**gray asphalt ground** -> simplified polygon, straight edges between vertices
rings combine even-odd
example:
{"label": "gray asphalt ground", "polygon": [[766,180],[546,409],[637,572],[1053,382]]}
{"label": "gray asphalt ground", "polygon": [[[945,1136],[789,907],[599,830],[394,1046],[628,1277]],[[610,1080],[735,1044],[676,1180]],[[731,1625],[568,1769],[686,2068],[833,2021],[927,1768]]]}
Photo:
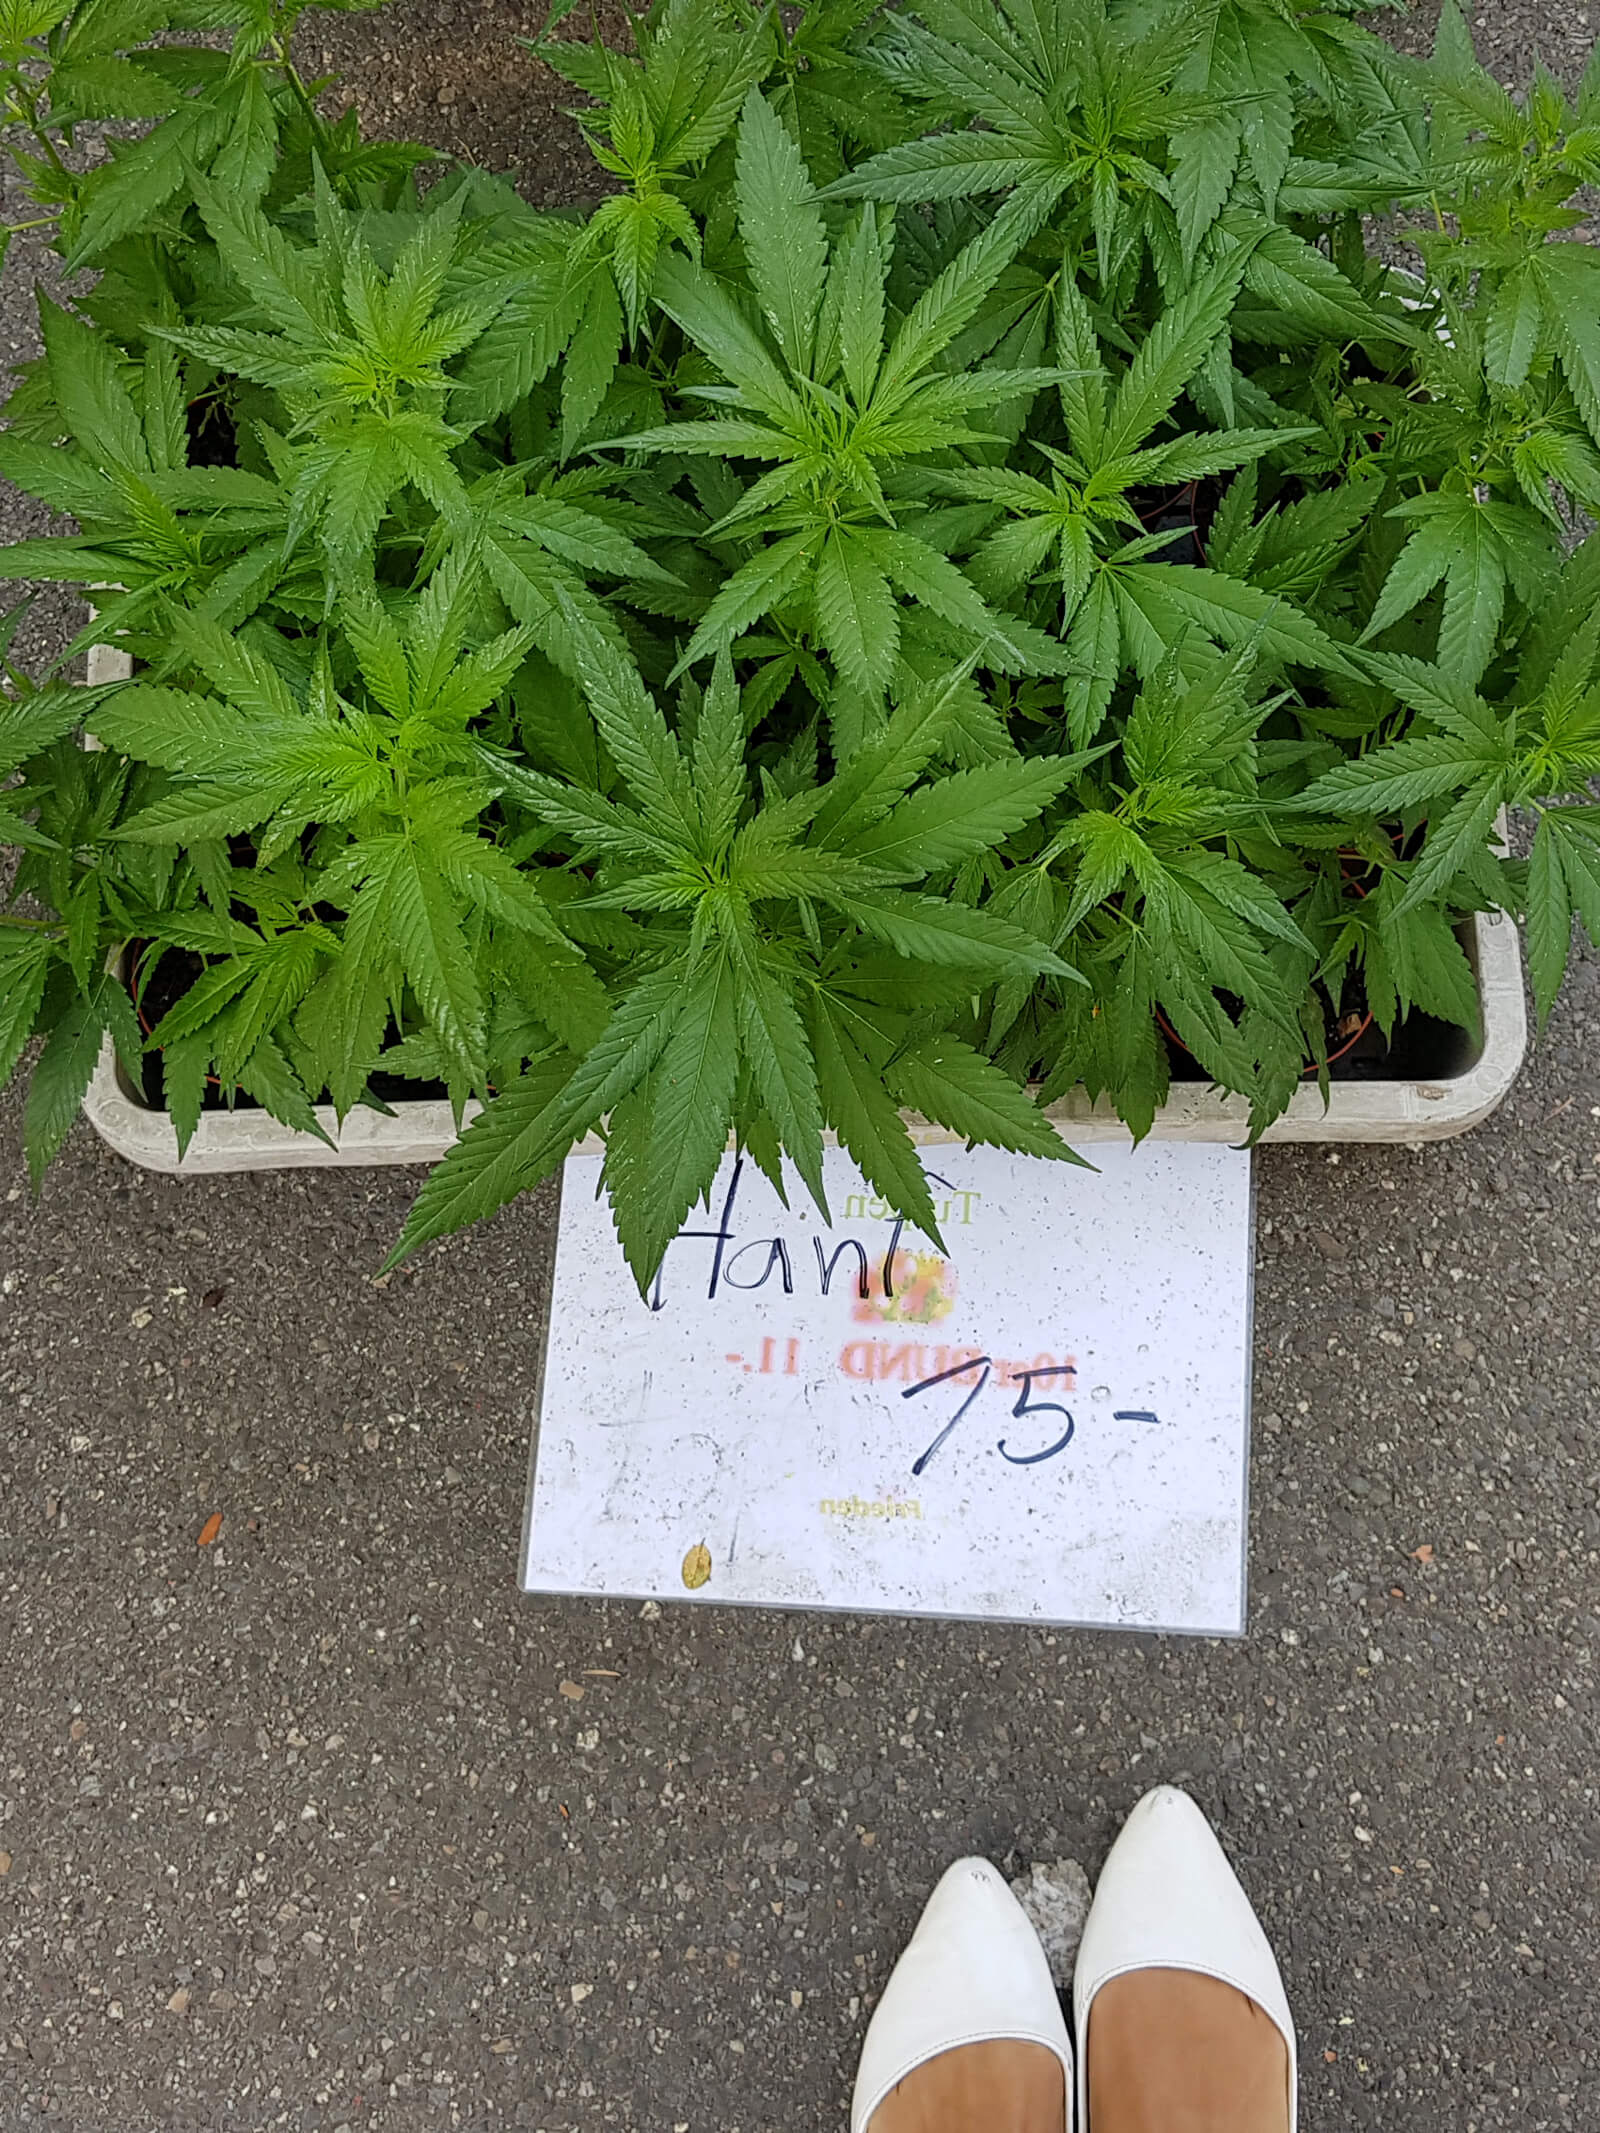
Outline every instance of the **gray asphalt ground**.
{"label": "gray asphalt ground", "polygon": [[[548,1202],[534,1201],[375,1286],[414,1181],[400,1172],[171,1181],[128,1168],[81,1129],[35,1205],[23,1184],[15,1092],[0,1110],[0,2130],[90,2133],[521,2127],[552,2133],[835,2133],[873,1998],[935,1877],[960,1852],[1099,1863],[1127,1806],[1153,1781],[1185,1782],[1215,1818],[1280,1952],[1301,2031],[1306,2133],[1593,2133],[1600,2121],[1594,2028],[1600,1953],[1594,1656],[1600,1633],[1593,1409],[1600,1218],[1600,964],[1587,956],[1506,1110],[1470,1138],[1429,1149],[1261,1154],[1250,1636],[1237,1644],[519,1599],[513,1565],[551,1244]],[[522,170],[533,190],[577,190],[559,102],[510,46],[514,9],[414,3],[333,24],[372,111]],[[1513,73],[1535,46],[1570,75],[1589,37],[1581,12],[1505,6],[1478,33]],[[0,341],[27,341],[25,297],[13,278]]]}

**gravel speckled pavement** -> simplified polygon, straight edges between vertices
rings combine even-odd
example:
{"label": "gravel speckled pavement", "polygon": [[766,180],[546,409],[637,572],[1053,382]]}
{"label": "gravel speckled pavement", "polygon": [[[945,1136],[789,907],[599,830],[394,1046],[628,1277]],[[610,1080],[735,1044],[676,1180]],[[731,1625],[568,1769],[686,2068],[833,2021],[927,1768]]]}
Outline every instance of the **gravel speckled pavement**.
{"label": "gravel speckled pavement", "polygon": [[[1128,1805],[1152,1781],[1186,1782],[1216,1820],[1280,1950],[1302,2033],[1306,2133],[1592,2133],[1599,2121],[1595,1653],[1600,1631],[1594,1405],[1600,1212],[1600,963],[1582,960],[1546,1044],[1501,1117],[1433,1151],[1269,1151],[1261,1156],[1251,1635],[1238,1644],[519,1600],[512,1581],[551,1227],[538,1199],[374,1286],[413,1181],[385,1172],[174,1182],[130,1170],[81,1129],[35,1205],[22,1184],[16,1095],[0,1101],[0,2133],[522,2128],[552,2133],[837,2133],[871,2001],[936,1874],[959,1852],[1098,1863]],[[533,8],[409,3],[333,24],[328,43],[376,113],[520,168],[527,186],[572,197],[561,93],[511,46]],[[1510,72],[1535,45],[1568,74],[1590,35],[1581,13],[1519,1],[1479,29]],[[12,293],[0,346],[26,343],[27,312]]]}

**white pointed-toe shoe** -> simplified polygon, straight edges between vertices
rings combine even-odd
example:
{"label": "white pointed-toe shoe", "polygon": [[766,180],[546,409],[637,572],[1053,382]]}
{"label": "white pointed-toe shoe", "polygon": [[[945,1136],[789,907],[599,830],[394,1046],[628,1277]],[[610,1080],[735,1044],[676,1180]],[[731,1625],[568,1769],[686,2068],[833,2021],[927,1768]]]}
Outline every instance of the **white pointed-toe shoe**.
{"label": "white pointed-toe shoe", "polygon": [[1292,2021],[1275,1957],[1250,1903],[1201,1810],[1185,1793],[1164,1785],[1145,1794],[1131,1812],[1103,1867],[1079,1949],[1074,1976],[1074,2025],[1078,2048],[1077,2133],[1095,2133],[1088,2112],[1087,2050],[1092,2004],[1097,1992],[1118,1975],[1146,1968],[1183,1969],[1228,1982],[1258,2005],[1284,2037],[1288,2060],[1288,2120],[1290,2133],[1297,2133],[1296,2046]]}
{"label": "white pointed-toe shoe", "polygon": [[1041,2044],[1054,2053],[1063,2068],[1067,2119],[1070,2124],[1073,2077],[1073,2050],[1045,1955],[1032,1925],[993,1864],[971,1857],[952,1865],[938,1883],[885,1989],[865,2037],[853,2095],[850,2133],[865,2133],[874,2112],[894,2088],[921,2065],[947,2051],[978,2042],[1010,2039]]}

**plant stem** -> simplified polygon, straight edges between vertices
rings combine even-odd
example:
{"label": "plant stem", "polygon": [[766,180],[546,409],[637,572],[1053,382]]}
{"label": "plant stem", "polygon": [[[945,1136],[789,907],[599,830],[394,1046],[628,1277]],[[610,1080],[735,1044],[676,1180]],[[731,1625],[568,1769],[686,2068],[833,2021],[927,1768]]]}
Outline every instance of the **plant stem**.
{"label": "plant stem", "polygon": [[273,55],[282,76],[305,115],[319,147],[325,147],[327,139],[326,125],[289,55],[287,46],[281,38],[274,37],[272,44]]}
{"label": "plant stem", "polygon": [[44,130],[40,121],[39,110],[40,99],[23,80],[17,79],[11,91],[11,110],[31,135],[55,171],[62,175],[67,175],[67,168],[54,143]]}

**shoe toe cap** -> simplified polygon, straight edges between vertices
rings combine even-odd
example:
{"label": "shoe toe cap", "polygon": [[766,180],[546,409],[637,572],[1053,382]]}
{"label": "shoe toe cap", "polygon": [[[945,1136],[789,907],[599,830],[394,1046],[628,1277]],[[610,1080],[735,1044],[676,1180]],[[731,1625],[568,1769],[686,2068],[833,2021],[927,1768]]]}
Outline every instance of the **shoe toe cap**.
{"label": "shoe toe cap", "polygon": [[1037,1935],[1000,1873],[985,1859],[962,1859],[949,1868],[937,1885],[876,2009],[863,2049],[851,2119],[852,2133],[860,2133],[885,2095],[917,2065],[963,2044],[1003,2037],[1029,2038],[1057,2051],[1070,2086],[1072,2071],[1071,2047],[1057,1994]]}
{"label": "shoe toe cap", "polygon": [[1158,1966],[1191,1969],[1235,1983],[1287,2030],[1289,2015],[1276,1960],[1250,1902],[1202,1811],[1186,1793],[1165,1785],[1146,1794],[1131,1812],[1102,1872],[1080,1953],[1075,1990],[1081,2021],[1093,1991],[1108,1978],[1128,1969]]}

